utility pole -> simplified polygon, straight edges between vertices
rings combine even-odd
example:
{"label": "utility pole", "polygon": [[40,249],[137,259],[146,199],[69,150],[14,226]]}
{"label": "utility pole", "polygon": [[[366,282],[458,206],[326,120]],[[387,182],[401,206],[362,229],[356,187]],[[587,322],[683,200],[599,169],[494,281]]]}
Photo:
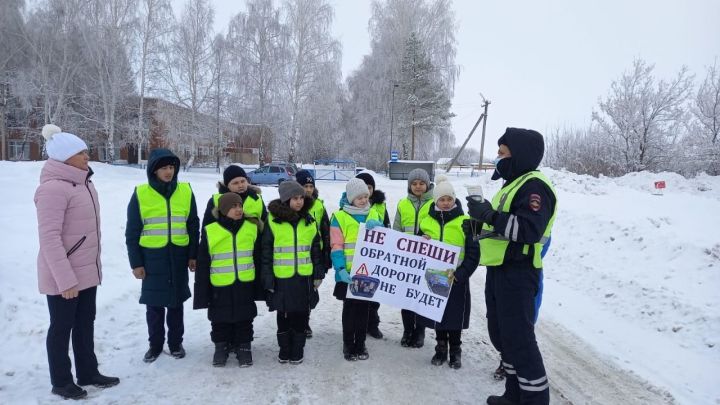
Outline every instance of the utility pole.
{"label": "utility pole", "polygon": [[[394,116],[394,105],[395,89],[400,85],[396,83],[393,83],[392,93],[391,110],[390,136],[390,146],[389,155],[392,155],[393,139]],[[389,162],[388,164],[388,171],[389,169]]]}
{"label": "utility pole", "polygon": [[477,128],[481,121],[483,121],[483,126],[482,131],[480,151],[480,160],[479,167],[482,167],[483,154],[484,150],[485,130],[486,130],[487,114],[488,108],[490,101],[485,99],[481,93],[481,97],[483,97],[483,104],[484,112],[480,116],[474,125],[472,129],[464,142],[454,157],[449,164],[447,170],[446,168],[446,173],[450,171],[459,156],[462,152]]}

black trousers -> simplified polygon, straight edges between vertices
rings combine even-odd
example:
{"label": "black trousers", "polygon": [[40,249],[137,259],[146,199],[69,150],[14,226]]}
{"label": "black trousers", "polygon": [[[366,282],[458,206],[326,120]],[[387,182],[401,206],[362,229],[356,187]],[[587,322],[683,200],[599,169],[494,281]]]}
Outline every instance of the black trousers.
{"label": "black trousers", "polygon": [[309,316],[309,311],[293,312],[283,312],[277,311],[277,333],[279,334],[291,331],[304,335],[306,323]]}
{"label": "black trousers", "polygon": [[65,299],[60,295],[48,295],[47,299],[50,319],[46,342],[51,382],[54,387],[61,387],[73,382],[70,359],[68,353],[71,336],[77,378],[81,380],[87,380],[98,374],[98,363],[94,351],[94,322],[96,314],[96,286],[79,292],[78,297],[71,299]]}
{"label": "black trousers", "polygon": [[436,329],[436,340],[441,341],[448,341],[450,347],[459,347],[462,343],[461,338],[462,330],[440,330]]}
{"label": "black trousers", "polygon": [[378,329],[380,321],[378,311],[381,303],[375,302],[368,302],[369,306],[368,327],[367,329],[371,330],[374,329]]}
{"label": "black trousers", "polygon": [[148,328],[149,340],[151,348],[160,349],[163,347],[165,340],[165,322],[167,321],[168,332],[167,337],[168,345],[171,350],[177,348],[183,341],[184,330],[183,309],[182,305],[176,308],[146,305],[146,319]]}
{"label": "black trousers", "polygon": [[507,376],[505,383],[505,394],[510,400],[524,404],[533,404],[544,405],[549,404],[549,386],[542,357],[537,344],[534,329],[536,307],[535,303],[542,271],[529,266],[515,265],[506,265],[498,267],[488,267],[485,292],[487,312],[488,330],[492,342],[496,349],[500,351]]}
{"label": "black trousers", "polygon": [[365,344],[371,302],[367,301],[351,299],[345,299],[343,303],[342,321],[343,331],[343,342],[352,347],[360,347]]}
{"label": "black trousers", "polygon": [[229,323],[231,322],[211,322],[211,339],[213,343],[219,343],[224,342],[234,346],[238,344],[252,342],[254,333],[253,326],[253,319]]}

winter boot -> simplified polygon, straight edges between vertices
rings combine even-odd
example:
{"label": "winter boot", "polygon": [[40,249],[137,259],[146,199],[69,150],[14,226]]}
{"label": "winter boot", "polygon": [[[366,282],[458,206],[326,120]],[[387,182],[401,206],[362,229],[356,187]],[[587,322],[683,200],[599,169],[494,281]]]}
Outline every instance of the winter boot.
{"label": "winter boot", "polygon": [[437,340],[437,343],[435,347],[435,355],[432,357],[431,362],[432,365],[441,366],[448,358],[448,340]]}
{"label": "winter boot", "polygon": [[449,366],[454,369],[460,369],[462,365],[461,362],[461,353],[462,351],[461,346],[457,345],[459,346],[451,346],[449,351],[450,357],[449,362]]}
{"label": "winter boot", "polygon": [[306,336],[304,331],[292,331],[292,340],[290,350],[290,363],[295,365],[303,363],[304,353],[304,348],[306,341]]}
{"label": "winter boot", "polygon": [[422,348],[424,345],[425,331],[425,327],[421,326],[417,326],[413,335],[412,343],[412,347],[417,348]]}
{"label": "winter boot", "polygon": [[309,325],[308,324],[305,328],[304,332],[307,339],[309,339],[313,337],[313,332]]}
{"label": "winter boot", "polygon": [[155,361],[159,357],[162,352],[162,347],[153,347],[151,346],[147,351],[143,357],[143,361],[147,363],[151,363]]}
{"label": "winter boot", "polygon": [[382,335],[384,334],[380,331],[378,326],[374,326],[372,327],[368,327],[367,334],[368,335],[376,339],[382,339],[384,335]]}
{"label": "winter boot", "polygon": [[355,351],[358,360],[367,360],[369,357],[369,353],[366,346],[364,342],[356,345],[356,351]]}
{"label": "winter boot", "polygon": [[108,388],[119,384],[120,380],[118,377],[112,377],[103,375],[99,373],[94,376],[88,379],[84,380],[78,379],[78,385],[83,386],[92,385],[99,388]]}
{"label": "winter boot", "polygon": [[504,396],[497,396],[493,395],[488,397],[486,401],[488,405],[519,405],[519,402],[515,402],[509,399]]}
{"label": "winter boot", "polygon": [[238,360],[240,367],[248,367],[253,365],[252,355],[251,348],[251,343],[239,343],[235,348],[236,356]]}
{"label": "winter boot", "polygon": [[229,353],[228,350],[228,346],[226,342],[215,342],[215,351],[213,357],[212,365],[216,367],[225,367]]}
{"label": "winter boot", "polygon": [[353,349],[353,345],[351,344],[344,343],[343,346],[343,351],[344,359],[348,361],[354,361],[358,360],[358,358]]}
{"label": "winter boot", "polygon": [[73,399],[75,400],[85,398],[87,395],[87,391],[83,389],[74,383],[70,382],[70,383],[64,386],[60,387],[53,387],[51,391],[54,394],[60,396],[65,399]]}
{"label": "winter boot", "polygon": [[280,348],[278,358],[279,363],[287,363],[290,359],[291,331],[286,331],[284,332],[277,333],[277,340]]}
{"label": "winter boot", "polygon": [[181,343],[176,347],[171,347],[170,349],[170,353],[173,357],[177,359],[181,359],[185,357],[186,353],[184,348]]}
{"label": "winter boot", "polygon": [[400,343],[402,347],[410,347],[411,340],[412,336],[412,333],[408,331],[404,331],[401,339]]}
{"label": "winter boot", "polygon": [[506,372],[501,359],[500,363],[496,370],[494,371],[493,375],[493,379],[497,381],[502,381],[506,376]]}

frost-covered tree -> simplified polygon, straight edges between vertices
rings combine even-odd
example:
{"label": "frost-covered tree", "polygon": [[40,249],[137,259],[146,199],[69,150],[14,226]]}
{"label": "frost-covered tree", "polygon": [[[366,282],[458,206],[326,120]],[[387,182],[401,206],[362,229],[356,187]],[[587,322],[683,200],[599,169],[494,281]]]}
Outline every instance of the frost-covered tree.
{"label": "frost-covered tree", "polygon": [[289,162],[295,162],[298,154],[297,148],[301,137],[302,119],[302,109],[310,96],[314,84],[323,79],[324,68],[326,64],[338,63],[341,48],[339,42],[332,37],[331,30],[334,13],[332,7],[324,0],[289,0],[284,4],[285,20],[289,37],[289,52],[286,67],[286,83],[290,104],[290,128],[288,136],[288,149],[287,154]]}
{"label": "frost-covered tree", "polygon": [[185,152],[189,167],[194,162],[196,151],[196,138],[210,133],[214,133],[213,128],[201,127],[198,117],[202,110],[207,107],[212,98],[216,78],[213,66],[213,41],[212,28],[214,16],[214,10],[207,0],[188,0],[180,17],[174,26],[167,52],[165,69],[163,76],[170,100],[190,110],[189,120],[184,121],[186,125],[171,135],[181,144],[185,145]]}
{"label": "frost-covered tree", "polygon": [[620,78],[612,83],[609,95],[599,103],[600,112],[593,112],[593,121],[597,123],[602,134],[610,139],[613,147],[617,148],[622,157],[625,172],[660,169],[669,158],[668,153],[669,148],[677,139],[687,115],[685,104],[692,90],[692,76],[688,74],[687,68],[683,67],[672,81],[660,80],[657,84],[652,73],[654,67],[639,59],[634,61],[632,69],[622,74]]}
{"label": "frost-covered tree", "polygon": [[0,159],[4,160],[8,158],[7,147],[7,134],[6,115],[11,105],[17,103],[11,89],[11,83],[14,84],[17,78],[19,70],[25,61],[26,44],[23,38],[24,23],[22,13],[24,6],[24,0],[7,0],[0,3]]}
{"label": "frost-covered tree", "polygon": [[423,158],[430,158],[429,151],[439,150],[443,134],[447,136],[447,130],[450,124],[450,118],[455,115],[449,112],[451,103],[435,68],[426,54],[422,44],[414,31],[407,40],[399,77],[399,92],[400,108],[398,108],[399,128],[410,130],[402,132],[401,138],[410,145],[410,158],[415,159],[416,137],[424,146],[421,154]]}

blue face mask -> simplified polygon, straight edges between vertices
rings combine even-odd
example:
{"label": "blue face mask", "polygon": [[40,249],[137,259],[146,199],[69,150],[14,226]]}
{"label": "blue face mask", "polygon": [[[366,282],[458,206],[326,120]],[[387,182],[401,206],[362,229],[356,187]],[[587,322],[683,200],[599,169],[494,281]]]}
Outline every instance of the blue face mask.
{"label": "blue face mask", "polygon": [[492,161],[495,167],[495,171],[492,176],[491,179],[495,180],[501,178],[506,179],[506,180],[510,178],[511,164],[511,157],[497,157]]}

